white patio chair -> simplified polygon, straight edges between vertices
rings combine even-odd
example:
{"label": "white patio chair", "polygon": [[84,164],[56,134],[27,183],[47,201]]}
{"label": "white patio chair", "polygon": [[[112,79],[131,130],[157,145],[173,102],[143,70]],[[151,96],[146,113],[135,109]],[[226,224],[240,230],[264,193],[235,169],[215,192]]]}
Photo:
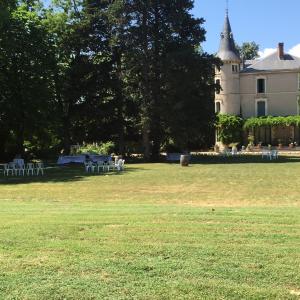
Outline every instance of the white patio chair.
{"label": "white patio chair", "polygon": [[85,171],[88,173],[90,171],[90,167],[88,163],[86,162],[84,162]]}
{"label": "white patio chair", "polygon": [[21,175],[24,176],[25,174],[25,169],[26,171],[25,164],[19,164],[18,171],[18,175],[21,176]]}
{"label": "white patio chair", "polygon": [[12,176],[14,173],[14,169],[10,168],[10,165],[8,164],[4,164],[4,174],[5,176],[9,176],[10,172]]}
{"label": "white patio chair", "polygon": [[34,164],[32,163],[27,163],[26,167],[26,171],[27,175],[30,175],[31,172],[31,175],[34,175]]}
{"label": "white patio chair", "polygon": [[43,176],[44,174],[44,166],[42,162],[38,162],[37,164],[36,162],[36,175],[39,175],[40,172]]}
{"label": "white patio chair", "polygon": [[108,171],[110,171],[110,169],[115,170],[116,169],[116,165],[114,161],[109,161],[107,165]]}
{"label": "white patio chair", "polygon": [[109,171],[109,166],[108,162],[103,162],[103,171]]}
{"label": "white patio chair", "polygon": [[236,156],[238,153],[238,152],[237,148],[232,148],[231,153],[232,156]]}
{"label": "white patio chair", "polygon": [[278,159],[278,150],[272,150],[271,152],[270,159]]}
{"label": "white patio chair", "polygon": [[263,149],[262,152],[262,158],[267,157],[265,158],[270,158],[270,155],[271,151],[266,149]]}
{"label": "white patio chair", "polygon": [[91,172],[92,173],[96,172],[95,171],[96,166],[94,165],[92,161],[90,161],[89,163],[88,161],[88,166]]}
{"label": "white patio chair", "polygon": [[9,165],[9,172],[13,173],[11,174],[14,175],[18,175],[18,167],[16,163],[12,162],[10,162]]}
{"label": "white patio chair", "polygon": [[119,159],[118,163],[116,167],[118,171],[120,171],[124,170],[124,168],[125,160]]}
{"label": "white patio chair", "polygon": [[104,164],[104,162],[102,161],[97,161],[97,167],[96,165],[98,174],[100,171],[101,168],[103,172],[105,167]]}

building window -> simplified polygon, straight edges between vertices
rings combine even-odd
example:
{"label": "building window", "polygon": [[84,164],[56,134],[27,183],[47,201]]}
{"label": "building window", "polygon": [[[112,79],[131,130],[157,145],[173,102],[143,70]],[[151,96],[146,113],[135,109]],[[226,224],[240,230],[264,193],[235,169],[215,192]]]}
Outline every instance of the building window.
{"label": "building window", "polygon": [[298,73],[298,90],[300,90],[300,73]]}
{"label": "building window", "polygon": [[297,114],[300,115],[300,96],[297,96]]}
{"label": "building window", "polygon": [[220,79],[216,79],[216,85],[217,87],[216,94],[220,94],[220,90],[221,88],[220,83]]}
{"label": "building window", "polygon": [[262,78],[258,78],[260,79],[257,79],[257,93],[259,94],[261,93],[265,93],[266,87],[266,80]]}
{"label": "building window", "polygon": [[266,116],[267,113],[266,100],[259,100],[257,101],[256,102],[256,116],[259,117]]}
{"label": "building window", "polygon": [[216,113],[220,113],[221,111],[221,101],[220,103],[219,101],[215,103],[215,109]]}
{"label": "building window", "polygon": [[235,64],[233,64],[232,67],[232,72],[234,73],[238,73],[239,69],[239,65]]}

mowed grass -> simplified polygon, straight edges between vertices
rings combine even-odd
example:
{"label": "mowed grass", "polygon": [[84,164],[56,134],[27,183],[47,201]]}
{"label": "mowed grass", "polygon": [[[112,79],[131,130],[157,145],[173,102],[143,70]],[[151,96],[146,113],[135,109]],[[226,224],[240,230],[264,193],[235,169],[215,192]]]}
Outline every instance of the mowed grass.
{"label": "mowed grass", "polygon": [[300,299],[300,162],[296,159],[283,159],[276,162],[262,162],[260,158],[230,159],[213,159],[207,158],[185,169],[176,164],[127,164],[125,173],[87,176],[79,167],[49,168],[43,178],[0,178],[0,299]]}

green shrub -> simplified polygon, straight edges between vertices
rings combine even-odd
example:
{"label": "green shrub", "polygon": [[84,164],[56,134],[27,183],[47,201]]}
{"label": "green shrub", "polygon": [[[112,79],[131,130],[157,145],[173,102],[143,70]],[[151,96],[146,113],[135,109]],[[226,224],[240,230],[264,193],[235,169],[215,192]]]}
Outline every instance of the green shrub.
{"label": "green shrub", "polygon": [[115,146],[115,144],[111,141],[104,143],[99,143],[85,144],[77,148],[77,154],[82,154],[86,153],[93,154],[97,154],[108,155],[114,152]]}
{"label": "green shrub", "polygon": [[232,143],[238,143],[241,141],[242,137],[243,119],[237,116],[230,115],[224,114],[220,114],[217,116],[216,129],[217,127],[218,137],[219,141],[220,141],[226,145],[228,145]]}

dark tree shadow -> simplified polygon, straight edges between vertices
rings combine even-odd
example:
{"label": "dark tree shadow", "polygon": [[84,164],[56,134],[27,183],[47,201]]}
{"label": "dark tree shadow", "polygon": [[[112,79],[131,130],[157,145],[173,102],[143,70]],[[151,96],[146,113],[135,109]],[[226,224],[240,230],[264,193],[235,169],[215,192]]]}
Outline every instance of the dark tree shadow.
{"label": "dark tree shadow", "polygon": [[83,166],[74,164],[72,164],[65,166],[58,166],[53,164],[46,167],[43,175],[35,176],[37,175],[29,176],[4,176],[2,171],[0,174],[0,185],[15,184],[39,183],[56,182],[69,182],[80,181],[84,180],[89,177],[117,176],[123,176],[129,173],[139,170],[139,168],[128,166],[127,165],[123,171],[116,171],[116,170],[108,172],[92,173],[86,173]]}

